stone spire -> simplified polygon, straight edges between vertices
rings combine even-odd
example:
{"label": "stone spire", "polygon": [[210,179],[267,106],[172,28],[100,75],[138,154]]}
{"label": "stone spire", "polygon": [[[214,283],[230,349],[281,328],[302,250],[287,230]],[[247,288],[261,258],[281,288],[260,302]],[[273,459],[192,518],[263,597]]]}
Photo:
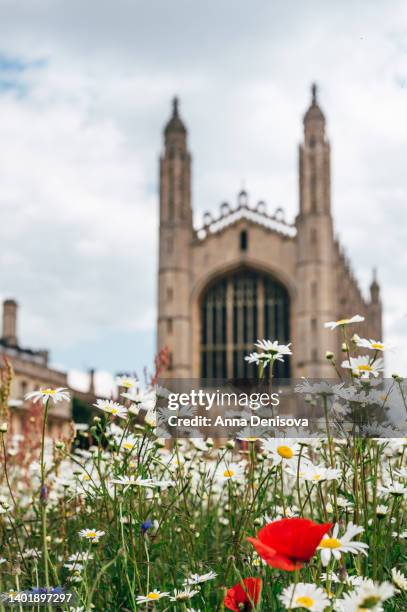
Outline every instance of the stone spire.
{"label": "stone spire", "polygon": [[311,87],[311,104],[305,114],[303,119],[305,140],[309,142],[316,142],[318,141],[323,142],[325,137],[325,117],[318,103],[318,90],[317,86],[314,82]]}
{"label": "stone spire", "polygon": [[164,131],[165,136],[169,136],[173,134],[179,134],[186,135],[187,131],[185,126],[180,117],[179,112],[179,99],[175,96],[172,101],[172,115],[170,119],[166,125]]}
{"label": "stone spire", "polygon": [[178,98],[174,97],[172,104],[172,115],[164,129],[164,150],[160,160],[160,217],[161,223],[186,223],[192,232],[191,185],[191,160],[187,144],[187,130],[179,115],[179,105]]}
{"label": "stone spire", "polygon": [[380,287],[377,278],[377,270],[375,267],[373,270],[373,278],[370,287],[371,302],[374,303],[378,303],[380,300]]}
{"label": "stone spire", "polygon": [[335,268],[333,226],[330,201],[330,146],[325,137],[325,118],[318,104],[316,85],[312,85],[312,102],[304,117],[304,139],[299,148],[299,182],[300,212],[296,219],[297,233],[297,301],[299,305],[297,312],[297,375],[322,376],[330,377],[330,364],[320,356],[332,346],[332,337],[323,322],[337,319],[335,296],[335,278],[333,272]]}
{"label": "stone spire", "polygon": [[311,104],[305,114],[303,119],[304,129],[304,139],[300,147],[300,214],[313,213],[330,213],[330,147],[325,135],[325,118],[318,104],[317,87],[314,83],[311,90],[312,96]]}
{"label": "stone spire", "polygon": [[189,291],[191,256],[191,246],[193,235],[191,191],[191,157],[188,148],[186,127],[180,117],[178,99],[174,98],[172,104],[172,114],[164,130],[164,149],[160,159],[160,214],[159,237],[158,311],[157,332],[157,354],[166,347],[169,352],[170,366],[165,375],[181,378],[190,376],[190,317],[188,297]]}

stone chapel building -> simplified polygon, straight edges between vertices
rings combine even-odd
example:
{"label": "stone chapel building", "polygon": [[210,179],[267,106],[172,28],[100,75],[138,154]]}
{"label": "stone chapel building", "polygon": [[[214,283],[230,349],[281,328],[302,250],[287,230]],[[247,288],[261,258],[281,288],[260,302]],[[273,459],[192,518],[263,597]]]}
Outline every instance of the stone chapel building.
{"label": "stone chapel building", "polygon": [[279,364],[277,375],[281,377],[333,377],[332,368],[325,358],[326,350],[340,351],[341,329],[333,331],[324,328],[324,322],[361,314],[366,322],[350,329],[368,338],[382,340],[382,309],[379,286],[374,274],[369,300],[363,296],[334,231],[334,224],[331,211],[330,146],[326,136],[326,121],[317,99],[317,88],[313,85],[311,103],[303,119],[304,136],[299,148],[299,211],[293,223],[286,222],[282,208],[269,214],[263,201],[251,206],[246,191],[240,191],[235,207],[223,202],[219,214],[205,213],[202,227],[194,228],[191,187],[191,155],[188,149],[187,130],[179,114],[177,98],[173,103],[172,115],[164,130],[164,150],[160,160],[160,203],[157,350],[168,347],[170,354],[170,367],[165,376],[173,378],[240,378],[255,375],[254,367],[244,360],[257,338],[277,339],[281,343],[292,343],[293,356],[284,364]]}

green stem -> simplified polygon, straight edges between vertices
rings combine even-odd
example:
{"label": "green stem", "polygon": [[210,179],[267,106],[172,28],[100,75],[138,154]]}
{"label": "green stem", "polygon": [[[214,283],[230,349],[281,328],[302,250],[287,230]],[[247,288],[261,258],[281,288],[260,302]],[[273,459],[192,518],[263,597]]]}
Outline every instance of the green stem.
{"label": "green stem", "polygon": [[[42,543],[44,567],[45,584],[48,593],[50,587],[49,576],[49,563],[47,541],[47,528],[46,505],[46,498],[47,492],[45,488],[45,463],[44,459],[45,453],[45,438],[47,421],[49,404],[49,397],[45,404],[43,423],[42,429],[40,462],[41,476],[40,504],[42,535]],[[48,612],[52,612],[52,606],[47,605]],[[44,495],[46,497],[42,499]]]}

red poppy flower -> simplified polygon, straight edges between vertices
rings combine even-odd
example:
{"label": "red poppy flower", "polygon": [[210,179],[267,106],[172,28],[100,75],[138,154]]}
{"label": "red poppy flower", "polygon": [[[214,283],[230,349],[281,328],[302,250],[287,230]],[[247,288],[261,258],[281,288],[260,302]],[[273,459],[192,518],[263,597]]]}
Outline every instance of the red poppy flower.
{"label": "red poppy flower", "polygon": [[258,554],[270,565],[275,568],[291,571],[301,567],[303,562],[308,562],[314,554],[316,549],[322,538],[329,530],[333,525],[330,523],[318,524],[308,519],[300,518],[286,518],[267,525],[259,531],[256,538],[247,538],[253,545]]}
{"label": "red poppy flower", "polygon": [[245,589],[240,582],[236,584],[228,590],[224,599],[224,603],[225,607],[235,612],[249,611],[253,609],[253,606],[257,605],[260,597],[262,585],[262,580],[259,578],[252,578],[251,577],[243,579]]}

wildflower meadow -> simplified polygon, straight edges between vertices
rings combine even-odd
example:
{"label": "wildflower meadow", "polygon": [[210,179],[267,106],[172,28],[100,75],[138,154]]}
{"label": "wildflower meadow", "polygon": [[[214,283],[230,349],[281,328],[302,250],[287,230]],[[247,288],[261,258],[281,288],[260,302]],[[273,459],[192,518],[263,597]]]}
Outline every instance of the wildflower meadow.
{"label": "wildflower meadow", "polygon": [[[340,436],[330,428],[332,410],[337,421],[348,412],[358,413],[373,399],[389,410],[400,410],[399,425],[404,428],[407,415],[407,384],[399,374],[392,377],[384,397],[379,387],[383,375],[385,346],[382,342],[360,338],[356,332],[361,316],[325,324],[331,328],[342,327],[344,342],[341,355],[327,354],[335,384],[302,380],[297,387],[311,407],[321,405],[325,413],[324,432],[316,437],[295,436],[289,431],[266,437],[245,434],[222,439],[198,438],[165,440],[157,434],[156,400],[165,391],[152,380],[142,384],[139,380],[123,377],[118,380],[119,397],[97,400],[93,419],[88,425],[72,426],[70,435],[55,440],[47,437],[47,419],[58,402],[68,398],[67,389],[41,389],[25,398],[36,410],[31,434],[16,437],[9,425],[8,400],[12,371],[6,362],[2,371],[0,427],[1,470],[0,478],[0,609],[7,610],[15,593],[30,593],[29,603],[16,598],[12,608],[51,609],[47,593],[70,592],[75,598],[60,605],[59,610],[86,611],[181,610],[185,612],[309,610],[313,611],[368,612],[407,610],[407,519],[406,514],[407,438],[394,430],[386,419],[377,424],[378,433],[346,430]],[[246,359],[257,366],[259,379],[268,374],[271,386],[274,363],[288,358],[295,347],[281,345],[278,341],[260,340]]]}

